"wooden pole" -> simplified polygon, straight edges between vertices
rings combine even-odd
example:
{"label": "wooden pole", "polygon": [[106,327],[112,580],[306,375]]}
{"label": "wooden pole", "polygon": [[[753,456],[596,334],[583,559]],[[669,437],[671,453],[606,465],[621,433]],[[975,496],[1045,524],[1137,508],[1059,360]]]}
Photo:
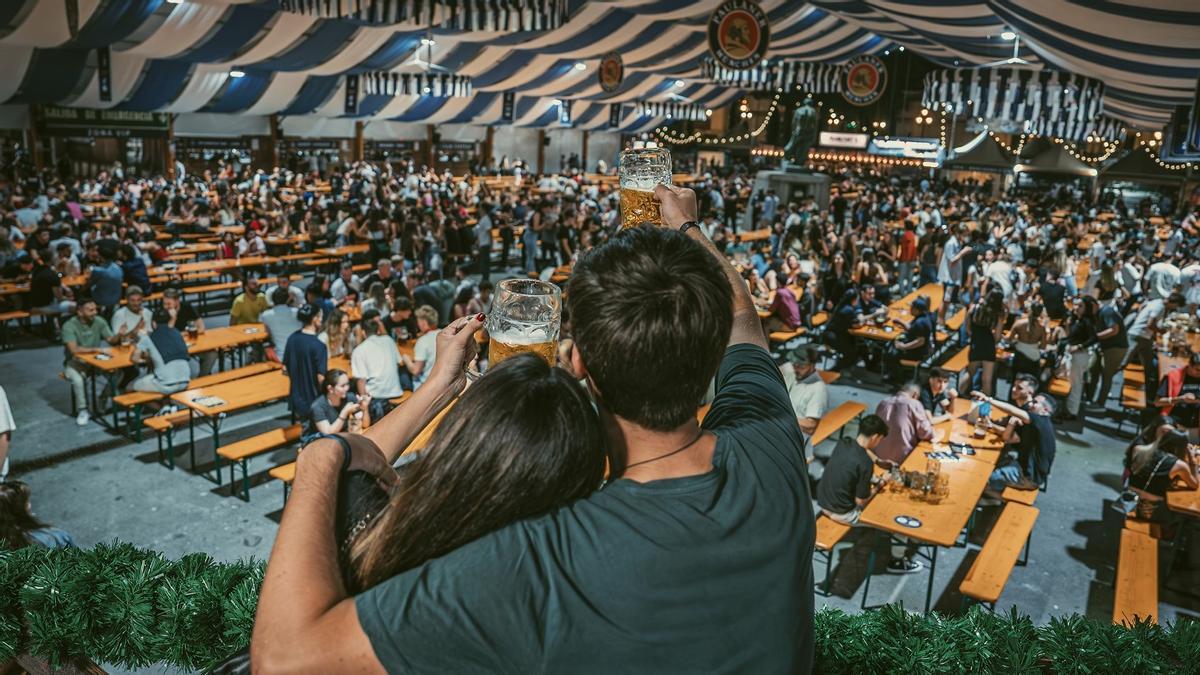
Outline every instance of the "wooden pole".
{"label": "wooden pole", "polygon": [[355,121],[355,135],[352,150],[353,161],[360,162],[364,160],[364,133],[365,123],[362,121]]}
{"label": "wooden pole", "polygon": [[435,125],[431,124],[427,124],[427,131],[426,158],[426,165],[432,169],[434,166],[434,160],[435,152],[434,143]]}
{"label": "wooden pole", "polygon": [[279,129],[279,120],[277,115],[268,115],[269,125],[269,138],[267,148],[269,161],[273,170],[279,166],[280,160],[278,149]]}
{"label": "wooden pole", "polygon": [[586,129],[582,131],[582,138],[581,167],[583,173],[587,174],[588,158],[588,143],[589,133]]}
{"label": "wooden pole", "polygon": [[166,165],[165,170],[165,174],[169,181],[173,182],[177,179],[175,161],[175,140],[174,136],[173,125],[175,114],[168,112],[168,120],[167,133],[165,145],[164,160]]}
{"label": "wooden pole", "polygon": [[40,112],[39,107],[35,104],[31,104],[30,109],[28,133],[29,144],[29,148],[35,168],[40,172],[43,167],[42,153],[40,147],[40,141],[37,129],[37,120]]}
{"label": "wooden pole", "polygon": [[536,166],[536,173],[539,175],[543,174],[544,170],[544,163],[545,147],[546,133],[544,129],[539,129],[538,132]]}
{"label": "wooden pole", "polygon": [[483,146],[483,152],[482,163],[484,167],[489,169],[493,165],[494,141],[494,127],[490,125],[486,127],[485,138]]}

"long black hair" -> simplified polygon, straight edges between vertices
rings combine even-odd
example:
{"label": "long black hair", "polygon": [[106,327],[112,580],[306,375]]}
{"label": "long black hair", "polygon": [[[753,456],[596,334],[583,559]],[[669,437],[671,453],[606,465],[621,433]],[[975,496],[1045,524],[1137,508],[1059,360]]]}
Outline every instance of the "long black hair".
{"label": "long black hair", "polygon": [[10,480],[0,483],[0,549],[19,549],[31,544],[28,533],[48,526],[30,514],[30,490],[28,485],[22,481]]}
{"label": "long black hair", "polygon": [[518,520],[544,514],[596,490],[603,480],[606,460],[605,443],[599,419],[584,388],[566,372],[531,354],[520,354],[497,365],[465,391],[438,426],[421,457],[404,468],[387,505],[350,547],[348,585],[359,592]]}

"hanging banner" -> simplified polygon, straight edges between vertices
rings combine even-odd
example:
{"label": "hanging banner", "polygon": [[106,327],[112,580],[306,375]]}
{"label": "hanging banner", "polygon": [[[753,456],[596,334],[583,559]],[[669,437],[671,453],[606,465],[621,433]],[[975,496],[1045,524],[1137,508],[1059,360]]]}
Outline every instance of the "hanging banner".
{"label": "hanging banner", "polygon": [[571,110],[572,100],[562,100],[559,104],[559,123],[564,126],[571,126]]}
{"label": "hanging banner", "polygon": [[501,121],[510,123],[514,120],[515,110],[515,93],[510,91],[503,93],[502,100],[502,110]]}
{"label": "hanging banner", "polygon": [[767,16],[756,3],[749,0],[727,0],[710,15],[707,32],[710,51],[717,62],[728,68],[743,70],[759,65],[764,58],[769,44],[770,30]]}
{"label": "hanging banner", "polygon": [[773,91],[781,88],[785,91],[800,90],[816,94],[840,92],[844,69],[843,65],[795,61],[772,61],[742,70],[726,68],[710,57],[704,57],[701,61],[701,76],[711,80],[716,84],[760,91]]}
{"label": "hanging banner", "polygon": [[111,56],[109,46],[96,48],[97,77],[99,100],[105,102],[111,101],[112,93]]}
{"label": "hanging banner", "polygon": [[705,109],[702,105],[670,102],[660,102],[649,101],[637,103],[637,110],[639,115],[648,116],[665,117],[672,120],[702,121],[707,118]]}
{"label": "hanging banner", "polygon": [[351,74],[346,76],[346,82],[344,106],[344,114],[349,115],[353,115],[357,114],[359,86],[359,75],[355,74]]}
{"label": "hanging banner", "polygon": [[69,108],[47,105],[40,106],[35,118],[39,132],[45,135],[63,137],[113,137],[166,138],[170,115],[166,113],[126,111],[99,109]]}
{"label": "hanging banner", "polygon": [[536,2],[477,2],[473,0],[424,0],[420,2],[405,0],[278,0],[279,8],[284,11],[325,19],[344,19],[376,26],[388,26],[401,23],[416,26],[439,26],[452,29],[458,32],[471,31],[505,32],[554,30],[570,20],[570,8],[568,0],[540,0]]}
{"label": "hanging banner", "polygon": [[470,77],[446,73],[408,73],[375,72],[363,74],[362,93],[366,95],[381,95],[391,97],[403,95],[416,95],[438,97],[463,97],[470,96],[472,92],[472,82]]}
{"label": "hanging banner", "polygon": [[622,104],[618,103],[614,103],[610,105],[609,121],[608,126],[610,128],[616,128],[619,126],[622,112],[621,113]]}
{"label": "hanging banner", "polygon": [[849,102],[855,105],[864,106],[872,103],[880,97],[887,84],[887,74],[886,67],[880,59],[869,55],[862,55],[849,60],[845,65],[842,95]]}
{"label": "hanging banner", "polygon": [[624,70],[623,65],[623,61],[619,53],[615,51],[609,51],[601,60],[597,72],[598,81],[603,91],[608,93],[612,93],[618,90],[623,80]]}

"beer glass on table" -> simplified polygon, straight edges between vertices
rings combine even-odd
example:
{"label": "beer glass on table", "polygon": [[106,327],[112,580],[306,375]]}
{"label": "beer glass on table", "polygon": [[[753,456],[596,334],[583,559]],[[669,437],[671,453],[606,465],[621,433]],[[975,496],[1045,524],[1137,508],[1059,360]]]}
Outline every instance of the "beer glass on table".
{"label": "beer glass on table", "polygon": [[620,208],[623,228],[636,227],[645,222],[661,225],[661,218],[658,205],[654,200],[654,190],[659,183],[670,185],[672,181],[672,167],[670,151],[652,142],[635,141],[632,147],[621,152],[619,159],[619,182]]}
{"label": "beer glass on table", "polygon": [[561,321],[561,291],[557,286],[543,281],[528,279],[509,279],[499,283],[485,325],[489,338],[489,364],[493,366],[504,360],[522,352],[530,352],[540,357],[552,366],[556,364],[557,350]]}

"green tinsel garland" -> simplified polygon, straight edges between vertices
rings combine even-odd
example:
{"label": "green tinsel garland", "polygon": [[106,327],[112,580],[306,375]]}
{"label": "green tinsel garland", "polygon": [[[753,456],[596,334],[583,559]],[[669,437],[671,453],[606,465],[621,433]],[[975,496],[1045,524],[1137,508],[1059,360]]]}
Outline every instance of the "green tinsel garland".
{"label": "green tinsel garland", "polygon": [[[24,652],[58,665],[77,657],[130,669],[159,663],[191,670],[204,670],[249,645],[264,566],[259,560],[219,564],[204,554],[192,554],[173,562],[158,553],[115,542],[88,550],[33,548],[0,552],[0,664]],[[891,606],[857,615],[825,608],[815,616],[816,671],[823,673],[905,672],[910,673],[1200,673],[1200,623],[1185,620],[1170,627],[1144,623],[1129,629],[1076,615],[1054,619],[1042,627],[1015,612],[994,615],[976,607],[962,616],[919,615]]]}

